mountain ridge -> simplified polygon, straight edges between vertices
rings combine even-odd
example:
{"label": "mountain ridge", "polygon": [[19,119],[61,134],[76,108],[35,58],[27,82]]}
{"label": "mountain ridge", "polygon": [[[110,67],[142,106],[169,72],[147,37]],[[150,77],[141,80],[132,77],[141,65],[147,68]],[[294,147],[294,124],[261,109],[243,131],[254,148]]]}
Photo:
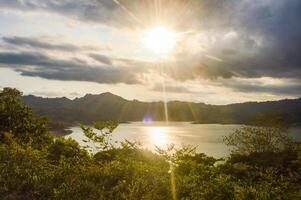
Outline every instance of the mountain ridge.
{"label": "mountain ridge", "polygon": [[[147,103],[160,103],[164,102],[162,100],[152,101],[144,101],[136,99],[134,99],[130,100],[110,92],[105,92],[97,94],[88,93],[80,97],[76,97],[73,99],[64,96],[60,97],[46,97],[29,94],[27,95],[23,95],[22,98],[33,97],[45,99],[67,99],[71,101],[72,101],[85,98],[91,96],[106,96],[117,97],[123,99],[127,101],[135,101]],[[301,100],[301,97],[297,97],[299,98],[287,98],[276,100],[258,101],[250,101],[234,103],[222,104],[212,104],[201,102],[184,101],[178,100],[171,100],[167,102],[172,102],[191,103],[202,104],[206,105],[217,106],[225,106],[242,104],[255,103],[263,103],[276,102],[296,100]]]}
{"label": "mountain ridge", "polygon": [[[85,96],[71,100],[65,97],[53,98],[49,98],[37,97],[33,95],[23,96],[23,102],[33,108],[35,113],[48,116],[50,119],[62,121],[68,124],[71,124],[76,122],[89,123],[100,120],[133,121],[142,121],[146,115],[154,120],[159,121],[164,121],[164,104],[162,101],[150,102],[146,102],[135,100],[129,100],[111,93],[107,92],[99,94],[86,94]],[[285,120],[290,124],[301,124],[301,97],[294,99],[285,99],[276,101],[252,102],[239,103],[224,105],[216,105],[206,104],[201,102],[173,101],[167,102],[170,121],[193,121],[201,123],[231,123],[246,124],[254,118],[260,115],[273,112],[282,115]]]}

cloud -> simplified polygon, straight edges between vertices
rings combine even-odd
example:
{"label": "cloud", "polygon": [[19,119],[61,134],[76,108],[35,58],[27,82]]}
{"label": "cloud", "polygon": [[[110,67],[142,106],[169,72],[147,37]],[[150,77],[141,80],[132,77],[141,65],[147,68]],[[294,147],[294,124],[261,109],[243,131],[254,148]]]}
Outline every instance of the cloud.
{"label": "cloud", "polygon": [[[232,72],[233,76],[252,78],[257,77],[272,77],[301,78],[301,57],[297,55],[301,50],[301,46],[299,41],[301,37],[301,27],[298,25],[301,18],[301,14],[299,11],[301,8],[301,2],[297,0],[277,1],[269,1],[271,0],[261,1],[257,0],[253,1],[243,1],[234,4],[233,1],[227,0],[216,5],[217,1],[212,1],[208,5],[215,4],[206,7],[206,11],[201,13],[202,16],[207,14],[208,21],[201,23],[206,27],[208,32],[216,30],[218,33],[214,36],[214,40],[207,49],[208,52],[221,58],[224,62],[218,63],[221,69]],[[209,14],[208,12],[217,14]]]}
{"label": "cloud", "polygon": [[[173,56],[174,60],[164,63],[166,75],[177,81],[187,81],[197,79],[209,79],[217,82],[221,79],[226,79],[225,87],[230,87],[243,92],[269,92],[277,94],[299,95],[301,75],[301,59],[299,55],[301,51],[301,0],[244,0],[240,1],[234,0],[165,1],[142,0],[118,0],[127,9],[123,9],[119,5],[110,0],[9,0],[0,0],[0,9],[21,12],[45,12],[57,14],[86,23],[102,24],[114,28],[122,34],[124,28],[130,29],[134,27],[145,28],[139,24],[149,27],[159,21],[170,25],[182,34],[181,40]],[[154,63],[139,60],[111,58],[100,54],[88,54],[87,56],[99,62],[99,67],[90,64],[76,61],[52,59],[40,54],[12,54],[3,52],[0,56],[0,62],[14,68],[28,76],[38,76],[51,79],[92,81],[102,83],[115,83],[119,82],[134,83],[139,83],[139,76],[154,69]],[[38,49],[58,49],[62,50],[75,49],[81,50],[82,47],[63,44],[54,44],[37,39],[20,37],[7,37],[2,39],[8,44],[21,47],[28,47]],[[293,84],[285,83],[278,85],[265,85],[261,83],[239,82],[232,81],[237,78],[255,79],[265,77],[299,80]],[[155,9],[155,6],[160,6],[165,9]],[[194,34],[183,34],[190,30]],[[181,92],[181,88],[170,89]]]}
{"label": "cloud", "polygon": [[59,80],[89,81],[93,82],[113,84],[118,83],[135,84],[139,83],[138,77],[139,73],[143,72],[142,70],[134,66],[124,67],[109,66],[97,65],[91,65],[80,63],[70,60],[64,60],[54,59],[49,57],[42,54],[34,53],[28,53],[0,52],[0,63],[2,67],[7,67],[12,68],[16,71],[21,72],[21,75],[26,76],[40,77],[48,79]]}
{"label": "cloud", "polygon": [[0,0],[1,9],[14,11],[17,10],[23,12],[45,12],[57,14],[73,19],[87,23],[102,24],[120,28],[139,27],[139,28],[149,26],[158,22],[177,25],[181,21],[183,26],[186,21],[182,19],[184,15],[186,20],[189,12],[186,11],[194,7],[190,2],[179,0],[169,1],[161,0],[157,1],[149,0],[144,1],[138,0],[76,0],[14,0]]}
{"label": "cloud", "polygon": [[269,78],[251,79],[247,79],[236,78],[229,80],[223,79],[219,79],[217,83],[215,84],[225,87],[231,88],[235,91],[246,93],[261,93],[277,95],[282,95],[300,97],[301,95],[301,82],[300,80],[292,79],[279,79]]}
{"label": "cloud", "polygon": [[46,97],[53,97],[64,96],[61,91],[33,91],[35,92],[31,92],[31,95]]}
{"label": "cloud", "polygon": [[59,0],[61,1],[53,0],[0,0],[0,7],[2,10],[6,10],[26,12],[46,12],[60,15],[77,20],[88,23],[103,24],[107,24],[116,26],[120,26],[120,21],[124,21],[126,18],[121,19],[117,20],[114,13],[119,12],[120,16],[124,13],[121,8],[114,3],[114,1],[108,0]]}
{"label": "cloud", "polygon": [[[195,92],[188,89],[187,88],[187,87],[180,86],[166,85],[165,88],[166,91],[173,93],[193,93]],[[153,86],[152,89],[154,91],[161,92],[163,91],[163,87],[162,84],[157,84]]]}
{"label": "cloud", "polygon": [[47,41],[37,38],[23,37],[15,36],[13,37],[4,37],[2,38],[3,42],[7,45],[13,46],[17,48],[22,47],[24,47],[36,50],[56,50],[69,52],[82,51],[95,51],[100,50],[100,48],[92,46],[79,46],[71,44],[64,44],[66,43],[60,44],[56,44],[53,42]]}
{"label": "cloud", "polygon": [[176,76],[183,80],[187,80],[201,78],[207,78],[211,79],[240,77],[245,78],[256,78],[265,77],[301,79],[301,57],[298,55],[301,50],[301,27],[299,23],[301,19],[301,2],[297,0],[278,1],[264,0],[246,0],[242,1],[230,0],[202,0],[200,1],[195,1],[194,18],[191,18],[187,24],[191,25],[194,31],[194,35],[188,34],[185,38],[185,34],[174,56],[176,61],[174,64],[176,70]]}
{"label": "cloud", "polygon": [[[212,64],[204,63],[210,67],[204,72],[213,77],[220,76],[225,77],[225,72],[229,78],[233,76],[250,77],[260,77],[264,76],[277,77],[292,77],[296,78],[301,76],[300,70],[301,60],[299,53],[301,50],[300,40],[301,36],[301,27],[299,23],[301,19],[301,2],[297,0],[274,1],[270,0],[245,0],[241,1],[233,0],[216,0],[182,1],[181,0],[169,1],[160,0],[158,1],[148,0],[144,1],[136,0],[119,0],[121,6],[110,0],[63,0],[59,1],[55,0],[0,0],[0,5],[2,9],[17,10],[25,12],[38,12],[40,11],[59,14],[66,17],[75,19],[84,22],[92,22],[98,24],[103,24],[117,28],[129,28],[137,24],[131,15],[138,19],[143,26],[150,26],[159,22],[168,24],[174,27],[179,31],[193,30],[200,35],[198,40],[193,42],[195,45],[204,46],[208,55],[219,58],[224,61],[211,68]],[[187,49],[181,50],[188,54],[193,50],[188,45]],[[36,46],[44,46],[39,43],[35,43]],[[161,10],[155,9],[159,7],[165,8]],[[191,35],[187,35],[188,41]],[[205,56],[200,53],[199,57]],[[20,41],[24,43],[24,39]],[[50,48],[54,46],[48,45]]]}
{"label": "cloud", "polygon": [[111,59],[104,55],[98,54],[90,54],[90,57],[94,59],[99,62],[100,62],[104,64],[111,65],[112,63]]}
{"label": "cloud", "polygon": [[238,84],[231,88],[234,88],[236,91],[243,92],[249,93],[247,92],[256,93],[267,93],[277,95],[287,95],[299,97],[301,96],[301,84],[291,85],[274,86],[272,85],[267,86],[261,85],[254,85]]}

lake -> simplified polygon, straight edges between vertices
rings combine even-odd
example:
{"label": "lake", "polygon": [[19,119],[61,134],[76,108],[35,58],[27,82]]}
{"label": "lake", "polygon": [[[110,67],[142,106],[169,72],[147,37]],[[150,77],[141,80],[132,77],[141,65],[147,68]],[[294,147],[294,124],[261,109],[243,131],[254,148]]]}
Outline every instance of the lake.
{"label": "lake", "polygon": [[[156,146],[163,148],[172,143],[179,147],[184,144],[187,145],[192,145],[197,147],[197,152],[205,153],[206,155],[218,158],[228,156],[231,149],[223,143],[223,137],[229,134],[242,125],[204,124],[192,124],[189,122],[170,122],[167,127],[164,122],[143,123],[141,122],[133,122],[128,124],[121,124],[114,130],[112,139],[115,141],[123,141],[126,139],[130,141],[138,141],[141,143],[142,147],[154,151]],[[65,136],[75,139],[82,146],[87,145],[81,140],[86,139],[80,127],[71,127],[72,134]],[[291,136],[296,140],[301,141],[301,128],[291,128],[289,131]]]}

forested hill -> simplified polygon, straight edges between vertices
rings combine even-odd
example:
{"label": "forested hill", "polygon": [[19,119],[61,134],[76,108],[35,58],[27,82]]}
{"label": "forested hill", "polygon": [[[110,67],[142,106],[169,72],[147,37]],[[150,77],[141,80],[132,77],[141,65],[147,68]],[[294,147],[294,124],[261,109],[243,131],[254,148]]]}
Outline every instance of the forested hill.
{"label": "forested hill", "polygon": [[[51,119],[68,123],[68,124],[77,122],[88,123],[100,120],[116,120],[121,122],[130,121],[141,121],[147,116],[159,121],[164,120],[164,113],[163,102],[143,102],[135,100],[128,100],[110,93],[104,93],[97,95],[88,94],[83,97],[72,100],[65,98],[45,98],[33,96],[23,96],[23,102],[33,108],[34,112],[47,116]],[[301,125],[301,98],[297,99],[262,102],[251,102],[218,106],[219,105],[209,105],[202,103],[196,103],[176,101],[168,102],[169,118],[172,121],[193,121],[201,123],[249,123],[253,120],[268,115],[277,116],[284,119],[290,124],[297,125]]]}

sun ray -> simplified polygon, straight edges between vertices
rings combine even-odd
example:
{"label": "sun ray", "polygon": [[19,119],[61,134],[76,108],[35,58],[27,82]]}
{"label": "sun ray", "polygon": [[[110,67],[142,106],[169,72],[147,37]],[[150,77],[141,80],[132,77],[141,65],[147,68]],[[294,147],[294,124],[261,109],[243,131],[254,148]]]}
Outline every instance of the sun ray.
{"label": "sun ray", "polygon": [[150,50],[156,53],[163,54],[169,53],[175,47],[176,43],[176,33],[171,29],[167,27],[163,26],[158,26],[153,28],[146,30],[143,36],[142,40],[145,46]]}

